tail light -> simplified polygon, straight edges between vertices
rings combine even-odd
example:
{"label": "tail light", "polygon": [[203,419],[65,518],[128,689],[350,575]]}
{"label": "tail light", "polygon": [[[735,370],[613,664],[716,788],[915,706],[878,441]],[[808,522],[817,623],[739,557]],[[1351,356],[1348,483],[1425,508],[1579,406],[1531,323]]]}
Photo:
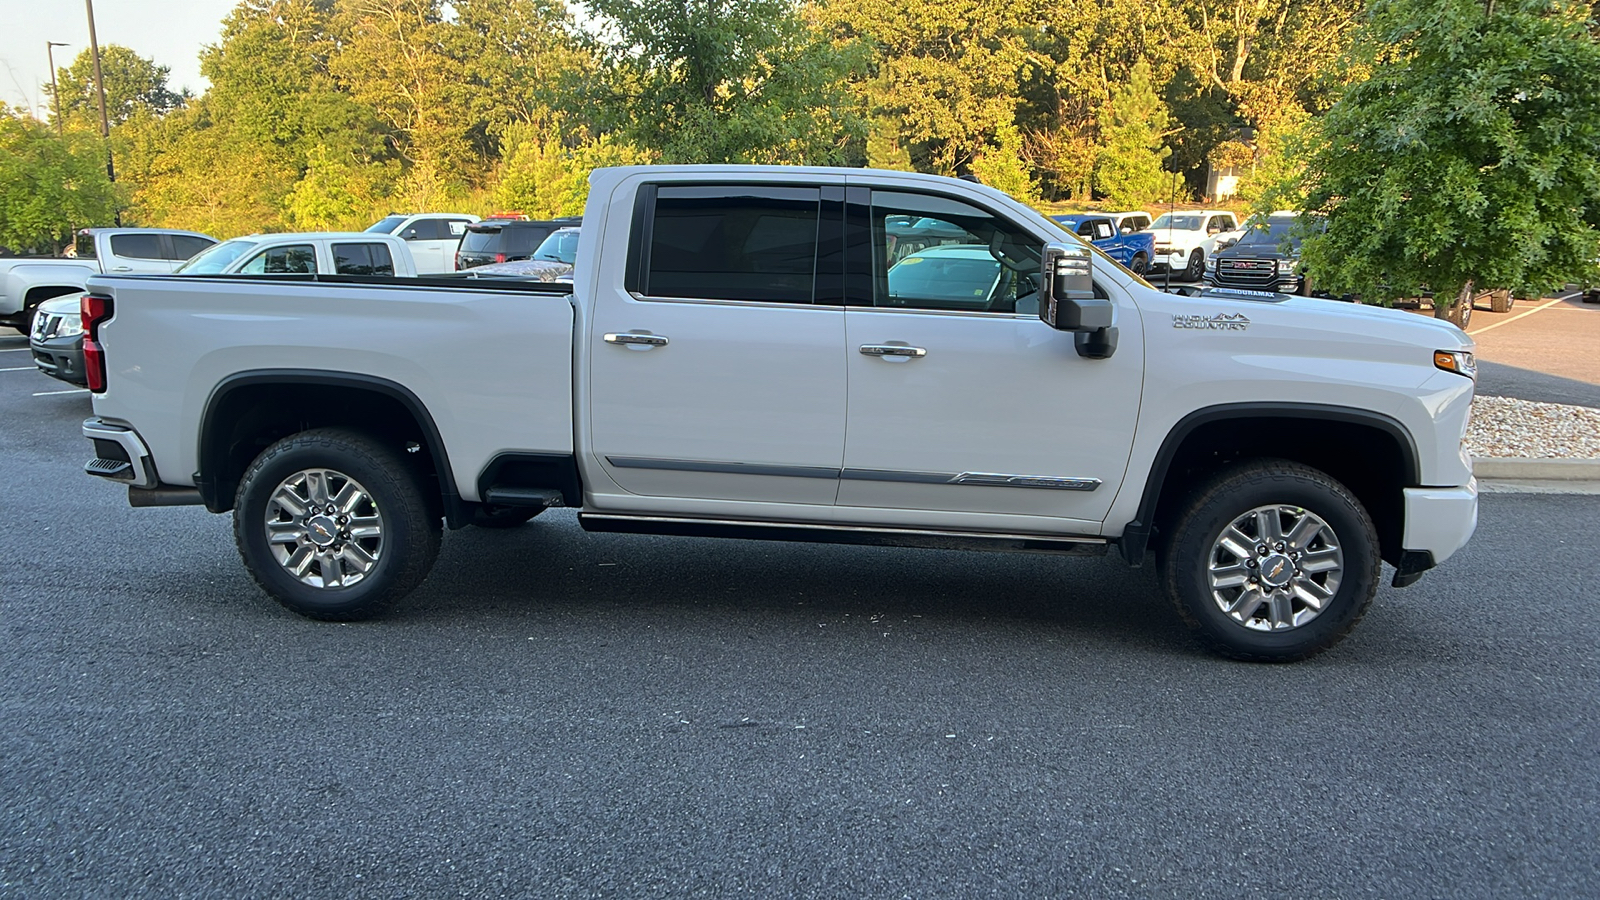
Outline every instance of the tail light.
{"label": "tail light", "polygon": [[461,262],[461,257],[459,251],[455,255],[455,269],[459,271],[462,267]]}
{"label": "tail light", "polygon": [[495,263],[502,263],[506,262],[506,254],[502,252],[495,254]]}
{"label": "tail light", "polygon": [[84,368],[89,389],[96,394],[106,390],[106,371],[103,351],[99,344],[98,326],[113,316],[113,298],[86,293],[80,300],[80,313],[84,336],[83,341]]}

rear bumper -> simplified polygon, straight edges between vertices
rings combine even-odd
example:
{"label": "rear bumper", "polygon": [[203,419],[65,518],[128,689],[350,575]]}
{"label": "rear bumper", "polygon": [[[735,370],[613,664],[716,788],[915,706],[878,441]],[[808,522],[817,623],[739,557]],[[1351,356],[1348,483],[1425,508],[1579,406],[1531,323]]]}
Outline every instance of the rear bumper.
{"label": "rear bumper", "polygon": [[82,434],[93,442],[96,458],[85,464],[85,473],[126,484],[131,488],[154,489],[159,483],[148,449],[138,434],[131,428],[103,420],[98,417],[92,417],[83,421]]}
{"label": "rear bumper", "polygon": [[1467,543],[1476,528],[1478,507],[1476,479],[1471,479],[1466,486],[1447,488],[1404,488],[1404,530],[1402,539],[1403,559],[1395,577],[1395,586],[1403,586],[1412,583],[1426,570],[1446,560]]}

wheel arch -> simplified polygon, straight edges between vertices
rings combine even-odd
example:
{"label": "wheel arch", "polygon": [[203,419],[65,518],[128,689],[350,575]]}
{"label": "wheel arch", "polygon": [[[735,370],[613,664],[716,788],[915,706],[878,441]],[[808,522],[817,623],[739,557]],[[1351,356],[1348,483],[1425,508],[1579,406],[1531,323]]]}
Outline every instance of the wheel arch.
{"label": "wheel arch", "polygon": [[195,484],[207,509],[217,513],[231,510],[242,474],[262,449],[284,436],[317,427],[348,426],[395,442],[416,442],[423,475],[436,479],[436,490],[424,482],[425,493],[438,502],[438,510],[452,528],[464,525],[469,517],[452,473],[443,439],[424,403],[408,388],[390,380],[359,373],[288,369],[267,369],[235,373],[222,380],[207,399],[200,420]]}
{"label": "wheel arch", "polygon": [[[1400,559],[1404,509],[1402,488],[1420,484],[1420,459],[1413,437],[1397,419],[1371,410],[1312,403],[1253,402],[1218,405],[1191,412],[1169,430],[1151,466],[1135,519],[1128,524],[1117,544],[1127,563],[1140,566],[1153,539],[1157,538],[1189,484],[1233,462],[1251,458],[1282,458],[1315,467],[1344,483],[1367,508],[1378,528],[1383,559],[1392,563]],[[1315,420],[1322,424],[1316,434],[1282,435],[1269,429],[1285,420]]]}

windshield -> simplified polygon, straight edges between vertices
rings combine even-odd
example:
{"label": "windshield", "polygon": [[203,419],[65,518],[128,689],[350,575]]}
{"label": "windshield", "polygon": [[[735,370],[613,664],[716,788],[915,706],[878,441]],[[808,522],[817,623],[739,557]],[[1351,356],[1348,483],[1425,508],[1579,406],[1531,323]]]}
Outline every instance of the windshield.
{"label": "windshield", "polygon": [[1239,246],[1250,245],[1267,245],[1276,246],[1282,243],[1289,235],[1294,223],[1294,219],[1280,218],[1266,223],[1255,223],[1239,241]]}
{"label": "windshield", "polygon": [[539,246],[532,256],[536,259],[557,261],[568,264],[575,264],[579,231],[557,231],[548,236]]}
{"label": "windshield", "polygon": [[408,217],[396,215],[389,215],[365,229],[366,232],[370,233],[393,234]]}
{"label": "windshield", "polygon": [[236,239],[216,244],[188,260],[176,269],[174,273],[191,274],[221,274],[232,262],[257,245],[256,241]]}
{"label": "windshield", "polygon": [[1162,214],[1150,227],[1151,231],[1166,229],[1190,231],[1201,229],[1203,217],[1198,215],[1174,214]]}

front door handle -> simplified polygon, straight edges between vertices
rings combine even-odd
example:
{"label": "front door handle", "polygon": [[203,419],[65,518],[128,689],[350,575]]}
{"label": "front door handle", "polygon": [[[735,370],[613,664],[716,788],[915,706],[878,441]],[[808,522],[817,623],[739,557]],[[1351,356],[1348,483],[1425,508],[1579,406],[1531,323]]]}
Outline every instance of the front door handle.
{"label": "front door handle", "polygon": [[860,346],[859,352],[864,355],[879,357],[916,358],[926,357],[927,352],[924,348],[901,345],[886,344],[882,345],[866,344]]}
{"label": "front door handle", "polygon": [[646,347],[655,347],[664,346],[669,343],[668,338],[656,335],[628,333],[606,333],[603,338],[605,342],[617,345],[634,345]]}
{"label": "front door handle", "polygon": [[117,266],[110,271],[115,272],[131,272],[132,268],[129,266]]}

